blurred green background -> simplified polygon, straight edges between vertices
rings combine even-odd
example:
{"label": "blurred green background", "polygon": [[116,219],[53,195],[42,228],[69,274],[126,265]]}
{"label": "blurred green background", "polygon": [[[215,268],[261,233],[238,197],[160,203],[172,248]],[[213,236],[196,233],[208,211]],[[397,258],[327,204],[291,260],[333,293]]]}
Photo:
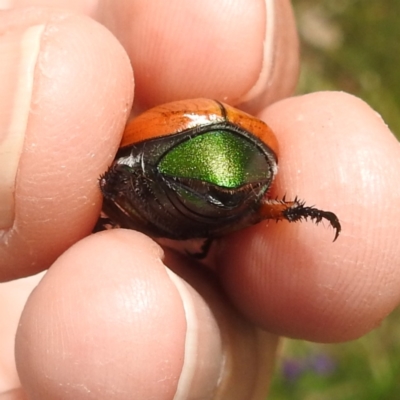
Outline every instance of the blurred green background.
{"label": "blurred green background", "polygon": [[391,0],[368,1],[364,0],[293,0],[301,40],[302,68],[298,93],[306,93],[321,90],[341,90],[354,94],[363,99],[379,112],[396,136],[400,137],[400,1]]}
{"label": "blurred green background", "polygon": [[[382,116],[394,134],[400,139],[400,0],[383,0],[377,1],[355,0],[293,0],[301,40],[302,64],[300,80],[297,90],[298,94],[324,90],[342,90],[353,94],[363,99]],[[396,310],[377,329],[358,340],[343,344],[327,345],[284,339],[268,400],[400,400],[400,310]]]}

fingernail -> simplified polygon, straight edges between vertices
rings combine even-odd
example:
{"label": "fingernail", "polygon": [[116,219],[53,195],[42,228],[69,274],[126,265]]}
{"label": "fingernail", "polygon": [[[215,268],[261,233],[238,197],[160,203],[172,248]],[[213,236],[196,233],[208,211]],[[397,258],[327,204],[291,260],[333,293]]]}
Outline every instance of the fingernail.
{"label": "fingernail", "polygon": [[0,10],[4,10],[11,9],[13,6],[14,1],[12,0],[0,0]]}
{"label": "fingernail", "polygon": [[275,28],[276,21],[275,0],[265,0],[266,20],[265,24],[266,28],[265,35],[265,39],[263,45],[263,61],[261,70],[257,81],[246,95],[240,101],[244,103],[250,102],[261,95],[268,86],[268,81],[272,75],[271,71],[274,63],[274,56],[275,48],[274,50]]}
{"label": "fingernail", "polygon": [[248,92],[240,99],[236,105],[246,111],[252,112],[259,111],[271,104],[281,99],[292,95],[297,84],[299,68],[299,47],[298,38],[293,11],[291,5],[290,0],[283,0],[279,1],[271,0],[264,0],[265,10],[265,23],[264,38],[262,52],[262,63],[258,78]]}
{"label": "fingernail", "polygon": [[[199,398],[204,396],[207,391],[209,383],[205,378],[201,385],[196,385],[196,375],[200,375],[197,370],[201,351],[199,348],[199,322],[198,313],[195,309],[199,308],[198,300],[190,287],[179,277],[167,268],[167,272],[180,294],[184,308],[187,326],[185,345],[184,357],[182,370],[174,400],[181,400],[189,398],[195,392],[199,395],[198,389],[202,395]],[[216,362],[221,356],[217,350],[218,346],[216,346],[214,355]],[[207,318],[202,324],[208,324],[211,319]]]}
{"label": "fingernail", "polygon": [[6,229],[12,227],[15,214],[15,201],[14,194],[19,162],[23,147],[30,109],[35,68],[40,46],[41,39],[45,26],[40,24],[3,33],[0,37],[0,94],[0,212],[0,229]]}

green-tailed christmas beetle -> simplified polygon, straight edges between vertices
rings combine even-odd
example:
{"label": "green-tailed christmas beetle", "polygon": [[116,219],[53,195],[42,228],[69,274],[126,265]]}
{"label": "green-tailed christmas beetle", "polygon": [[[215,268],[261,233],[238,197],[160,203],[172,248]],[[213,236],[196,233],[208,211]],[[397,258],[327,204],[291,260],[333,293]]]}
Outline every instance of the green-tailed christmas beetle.
{"label": "green-tailed christmas beetle", "polygon": [[338,237],[341,227],[338,219],[334,213],[308,207],[296,198],[292,201],[269,199],[267,194],[277,172],[278,144],[274,134],[265,123],[250,115],[218,101],[206,99],[196,99],[169,103],[150,109],[130,122],[126,127],[120,148],[111,167],[100,179],[100,187],[104,197],[103,212],[108,218],[100,219],[98,226],[109,225],[135,229],[154,237],[181,240],[204,238],[208,244],[204,248],[205,252],[212,239],[252,225],[266,219],[297,221],[309,218],[317,223],[325,218],[336,231],[334,241]]}

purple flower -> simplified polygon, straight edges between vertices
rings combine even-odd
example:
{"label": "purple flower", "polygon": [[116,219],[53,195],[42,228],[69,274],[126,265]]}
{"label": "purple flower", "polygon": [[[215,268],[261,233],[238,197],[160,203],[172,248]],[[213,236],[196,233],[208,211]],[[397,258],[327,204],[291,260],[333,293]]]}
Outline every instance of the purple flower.
{"label": "purple flower", "polygon": [[313,373],[317,375],[324,376],[328,376],[334,373],[336,369],[337,365],[334,359],[330,356],[326,354],[322,353],[318,353],[301,358],[287,358],[283,360],[282,365],[282,374],[284,379],[288,382],[293,383],[299,379],[303,373]]}
{"label": "purple flower", "polygon": [[282,370],[283,376],[287,381],[292,382],[296,381],[301,375],[305,369],[306,367],[303,360],[293,359],[284,359],[282,365]]}
{"label": "purple flower", "polygon": [[309,368],[316,372],[317,374],[325,376],[331,375],[336,369],[337,364],[336,363],[334,359],[328,355],[323,353],[318,353],[320,354],[316,354],[309,357]]}

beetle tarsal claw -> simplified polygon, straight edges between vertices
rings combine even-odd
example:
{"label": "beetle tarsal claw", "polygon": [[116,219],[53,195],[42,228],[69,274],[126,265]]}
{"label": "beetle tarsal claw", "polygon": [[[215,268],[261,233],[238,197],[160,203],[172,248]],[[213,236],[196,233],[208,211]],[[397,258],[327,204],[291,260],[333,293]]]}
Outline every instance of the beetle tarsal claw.
{"label": "beetle tarsal claw", "polygon": [[341,230],[341,226],[338,218],[334,213],[327,211],[320,210],[312,206],[306,206],[304,201],[299,200],[297,197],[292,201],[286,201],[285,198],[279,200],[265,199],[262,203],[260,211],[260,216],[264,219],[286,220],[290,222],[297,222],[309,219],[317,224],[321,222],[325,218],[335,230],[335,236],[333,242],[337,239]]}

